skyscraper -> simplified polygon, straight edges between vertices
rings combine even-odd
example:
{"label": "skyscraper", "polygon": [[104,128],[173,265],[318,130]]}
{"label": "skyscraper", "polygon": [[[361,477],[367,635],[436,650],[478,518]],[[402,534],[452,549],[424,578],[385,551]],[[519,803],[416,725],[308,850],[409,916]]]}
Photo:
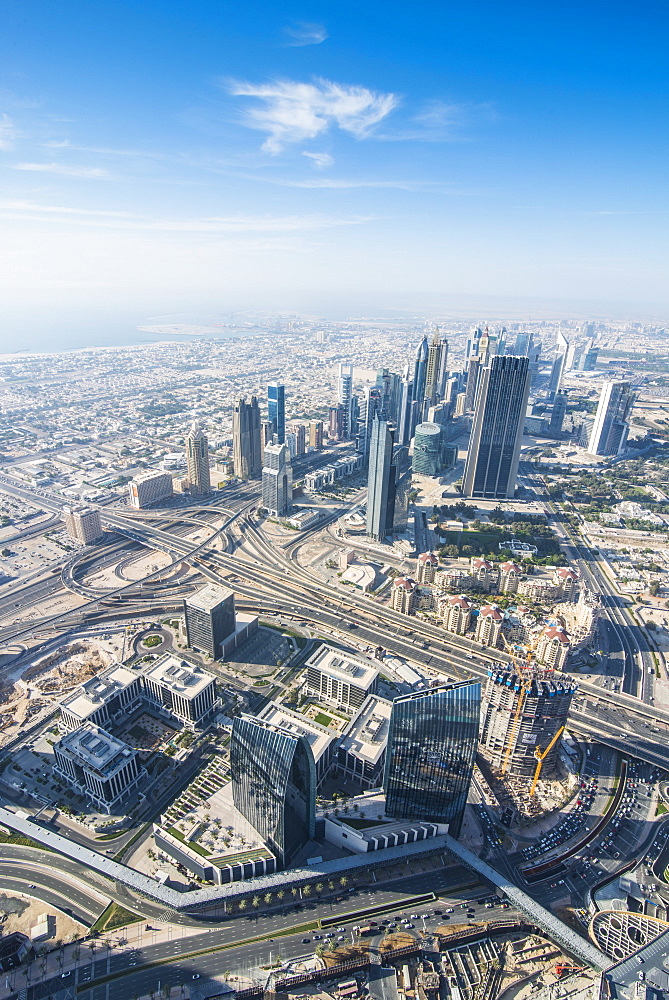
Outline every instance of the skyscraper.
{"label": "skyscraper", "polygon": [[186,450],[187,476],[190,489],[194,493],[207,493],[211,490],[208,445],[207,437],[195,421],[186,439]]}
{"label": "skyscraper", "polygon": [[337,384],[337,401],[343,407],[342,424],[342,437],[345,439],[352,437],[356,431],[353,425],[353,365],[340,363]]}
{"label": "skyscraper", "polygon": [[532,332],[528,333],[518,333],[515,340],[514,353],[517,356],[528,356],[532,347]]}
{"label": "skyscraper", "polygon": [[185,631],[188,645],[200,650],[208,652],[214,659],[219,659],[223,652],[223,642],[235,629],[236,625],[234,592],[227,588],[213,584],[209,584],[184,600]]}
{"label": "skyscraper", "polygon": [[239,399],[233,410],[233,449],[234,475],[243,480],[260,478],[262,466],[260,412],[257,398],[253,395],[249,404],[244,396]]}
{"label": "skyscraper", "polygon": [[604,381],[588,445],[588,452],[595,455],[616,455],[621,453],[624,449],[629,431],[628,417],[632,407],[634,399],[630,383],[621,379]]}
{"label": "skyscraper", "polygon": [[405,446],[409,445],[412,432],[412,413],[413,391],[413,382],[409,375],[408,367],[407,365],[400,385],[398,411],[398,443]]}
{"label": "skyscraper", "polygon": [[427,406],[432,405],[444,397],[447,372],[448,344],[446,340],[441,338],[437,329],[429,346],[426,373],[425,390],[424,394]]}
{"label": "skyscraper", "polygon": [[579,358],[577,367],[579,371],[595,371],[598,358],[599,348],[595,347],[592,338],[585,345]]}
{"label": "skyscraper", "polygon": [[445,435],[443,426],[433,422],[423,422],[417,425],[414,439],[413,466],[414,473],[433,477],[438,476],[443,469],[444,461],[443,450],[444,452]]}
{"label": "skyscraper", "polygon": [[469,358],[467,365],[467,371],[465,397],[464,408],[466,412],[471,412],[474,408],[476,400],[476,395],[480,366],[480,360],[478,355]]}
{"label": "skyscraper", "polygon": [[514,495],[521,443],[530,385],[529,361],[526,357],[494,356],[479,375],[475,411],[464,473],[462,491],[464,496],[487,499],[510,498]]}
{"label": "skyscraper", "polygon": [[415,353],[414,372],[414,400],[418,402],[420,408],[419,421],[422,417],[422,408],[425,392],[427,373],[427,367],[429,352],[429,347],[427,336],[424,336]]}
{"label": "skyscraper", "polygon": [[268,419],[272,423],[274,435],[278,444],[283,444],[285,441],[285,387],[277,383],[270,383],[267,388],[268,402]]}
{"label": "skyscraper", "polygon": [[385,418],[383,407],[383,395],[380,389],[375,386],[364,388],[357,422],[356,445],[356,450],[365,457],[369,454],[373,422],[377,418]]}
{"label": "skyscraper", "polygon": [[271,515],[282,517],[288,513],[292,504],[292,470],[287,446],[283,444],[266,445],[264,453],[264,463],[262,473],[262,503]]}
{"label": "skyscraper", "polygon": [[386,754],[384,785],[386,796],[386,814],[396,819],[447,823],[452,837],[459,835],[471,780],[477,746],[481,695],[480,682],[458,682],[403,696],[393,701]]}
{"label": "skyscraper", "polygon": [[394,432],[386,421],[376,418],[372,425],[369,454],[366,529],[368,536],[381,542],[393,529],[396,488],[396,469],[393,463]]}
{"label": "skyscraper", "polygon": [[330,408],[329,413],[329,436],[332,441],[337,441],[341,440],[343,436],[344,416],[344,408],[342,403]]}
{"label": "skyscraper", "polygon": [[309,424],[309,446],[314,449],[321,449],[323,445],[323,420],[311,420]]}
{"label": "skyscraper", "polygon": [[555,396],[552,407],[549,428],[549,434],[552,436],[561,436],[565,415],[567,410],[568,396],[566,390],[559,390]]}
{"label": "skyscraper", "polygon": [[295,855],[315,834],[316,769],[313,754],[307,738],[248,715],[242,715],[234,718],[230,743],[230,762],[234,806],[256,830],[276,857],[279,868],[286,867]]}
{"label": "skyscraper", "polygon": [[62,509],[63,520],[70,539],[85,544],[93,544],[103,539],[104,532],[99,509],[84,505],[74,507],[66,506]]}

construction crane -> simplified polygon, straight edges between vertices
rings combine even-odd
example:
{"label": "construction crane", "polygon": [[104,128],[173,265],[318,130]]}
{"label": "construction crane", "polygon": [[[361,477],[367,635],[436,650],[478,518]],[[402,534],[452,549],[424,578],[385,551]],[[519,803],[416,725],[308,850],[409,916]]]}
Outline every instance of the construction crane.
{"label": "construction crane", "polygon": [[535,749],[535,757],[537,764],[529,794],[531,798],[535,793],[537,784],[540,776],[544,761],[564,731],[565,726],[561,726],[556,732],[546,749],[542,751]]}
{"label": "construction crane", "polygon": [[514,665],[518,671],[520,689],[517,703],[511,723],[506,736],[506,747],[500,770],[501,775],[506,775],[517,738],[521,714],[527,694],[531,685],[531,679],[525,674],[529,667],[533,653],[533,648],[528,649],[524,662],[520,659],[518,646],[514,647],[507,639],[502,632],[501,637],[506,649],[510,650]]}
{"label": "construction crane", "polygon": [[563,963],[557,963],[554,967],[554,972],[558,979],[568,972],[583,972],[583,967],[571,964]]}

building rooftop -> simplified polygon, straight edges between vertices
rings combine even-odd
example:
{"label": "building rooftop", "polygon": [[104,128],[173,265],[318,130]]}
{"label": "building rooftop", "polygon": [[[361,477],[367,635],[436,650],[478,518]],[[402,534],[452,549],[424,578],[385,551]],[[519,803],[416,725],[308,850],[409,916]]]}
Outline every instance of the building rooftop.
{"label": "building rooftop", "polygon": [[171,654],[167,654],[147,665],[142,672],[145,678],[169,688],[183,698],[192,699],[196,697],[214,681],[214,675],[204,670],[200,667],[183,660]]}
{"label": "building rooftop", "polygon": [[118,664],[113,664],[94,677],[86,681],[65,698],[61,705],[83,721],[121,691],[137,680],[138,674]]}
{"label": "building rooftop", "polygon": [[340,743],[341,748],[352,753],[368,762],[372,765],[376,764],[384,751],[387,740],[392,703],[388,700],[372,694],[365,701],[358,716],[352,721]]}
{"label": "building rooftop", "polygon": [[314,667],[345,682],[353,683],[365,689],[371,687],[378,674],[378,669],[369,661],[324,643],[306,662],[307,667]]}
{"label": "building rooftop", "polygon": [[135,751],[120,740],[94,725],[90,723],[65,735],[59,742],[60,747],[77,756],[83,765],[96,771],[107,778],[126,763]]}
{"label": "building rooftop", "polygon": [[265,707],[258,718],[259,721],[281,729],[296,737],[304,736],[309,743],[316,763],[332,743],[338,737],[334,732],[310,719],[275,702],[269,702]]}
{"label": "building rooftop", "polygon": [[197,592],[186,599],[187,605],[195,609],[210,612],[234,593],[231,589],[214,584],[209,584]]}

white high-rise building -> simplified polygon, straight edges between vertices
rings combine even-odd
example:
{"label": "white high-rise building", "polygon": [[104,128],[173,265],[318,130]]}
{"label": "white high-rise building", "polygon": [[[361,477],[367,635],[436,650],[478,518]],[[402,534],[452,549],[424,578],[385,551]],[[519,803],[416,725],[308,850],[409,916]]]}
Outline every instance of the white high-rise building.
{"label": "white high-rise building", "polygon": [[191,491],[195,493],[207,493],[211,490],[208,445],[207,437],[197,423],[194,423],[186,439],[187,478]]}
{"label": "white high-rise building", "polygon": [[141,509],[151,504],[168,498],[173,495],[173,480],[169,472],[157,471],[153,470],[138,476],[128,484],[129,497],[130,505],[137,509]]}
{"label": "white high-rise building", "polygon": [[263,506],[271,515],[282,517],[288,513],[292,505],[292,470],[287,446],[283,444],[271,444],[266,446],[264,453],[264,464],[262,472],[262,500]]}
{"label": "white high-rise building", "polygon": [[337,402],[343,406],[342,423],[342,435],[345,439],[351,437],[354,431],[353,424],[353,365],[340,363],[337,384]]}
{"label": "white high-rise building", "polygon": [[92,544],[102,539],[104,532],[99,511],[95,508],[83,505],[84,506],[72,507],[67,506],[62,509],[63,518],[69,537],[74,541],[84,544]]}
{"label": "white high-rise building", "polygon": [[616,455],[621,453],[624,449],[629,431],[628,419],[634,400],[630,383],[621,379],[604,381],[588,445],[588,452],[594,455]]}

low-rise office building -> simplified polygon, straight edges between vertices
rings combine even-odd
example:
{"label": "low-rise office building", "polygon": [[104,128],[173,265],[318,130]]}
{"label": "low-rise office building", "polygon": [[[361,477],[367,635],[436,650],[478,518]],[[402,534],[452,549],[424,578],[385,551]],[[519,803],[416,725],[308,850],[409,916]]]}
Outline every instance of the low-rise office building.
{"label": "low-rise office building", "polygon": [[364,703],[358,716],[351,722],[339,744],[337,755],[337,770],[344,776],[358,783],[363,790],[379,787],[382,783],[385,754],[392,703],[386,699],[372,694]]}
{"label": "low-rise office building", "polygon": [[145,697],[177,719],[187,728],[193,730],[205,724],[210,718],[214,710],[216,701],[215,686],[215,676],[199,667],[170,654],[166,654],[143,669]]}
{"label": "low-rise office building", "polygon": [[135,799],[137,786],[145,776],[137,751],[95,725],[88,723],[83,726],[64,735],[54,746],[55,761],[54,770],[68,785],[87,797],[99,811],[109,813],[118,811],[128,805],[131,798]]}
{"label": "low-rise office building", "polygon": [[361,657],[357,657],[324,643],[307,661],[306,690],[308,694],[333,705],[342,710],[352,714],[359,710],[368,695],[375,692],[379,670],[369,661]]}

